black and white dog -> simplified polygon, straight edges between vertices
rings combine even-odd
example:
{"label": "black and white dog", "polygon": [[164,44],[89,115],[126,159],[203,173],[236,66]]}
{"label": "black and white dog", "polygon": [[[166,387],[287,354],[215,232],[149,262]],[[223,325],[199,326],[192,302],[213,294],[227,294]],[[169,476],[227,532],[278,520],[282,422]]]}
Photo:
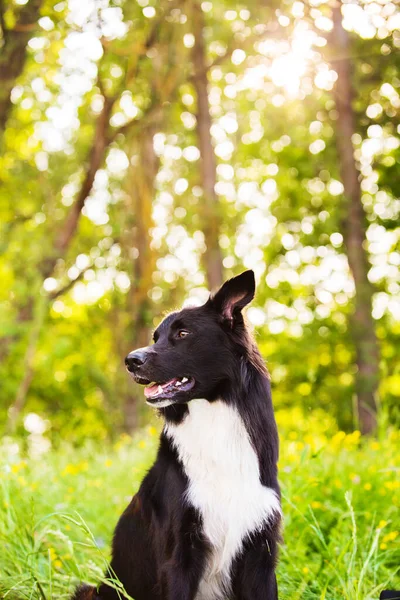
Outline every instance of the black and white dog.
{"label": "black and white dog", "polygon": [[[202,307],[188,308],[168,315],[155,331],[153,345],[133,351],[126,357],[126,366],[135,381],[146,386],[144,391],[147,403],[160,411],[165,420],[156,461],[144,479],[138,492],[120,518],[114,534],[110,577],[117,577],[123,584],[127,593],[136,600],[276,600],[278,596],[275,572],[281,515],[279,486],[277,479],[278,439],[272,404],[269,377],[259,352],[245,325],[241,310],[253,299],[255,289],[254,272],[248,271],[226,282]],[[114,600],[122,596],[103,583],[98,589],[82,585],[75,593],[74,600]]]}

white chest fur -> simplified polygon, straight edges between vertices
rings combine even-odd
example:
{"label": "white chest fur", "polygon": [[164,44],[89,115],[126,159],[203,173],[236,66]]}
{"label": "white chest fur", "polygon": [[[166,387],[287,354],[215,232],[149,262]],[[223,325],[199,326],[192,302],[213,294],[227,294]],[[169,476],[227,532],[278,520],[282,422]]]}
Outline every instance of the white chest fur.
{"label": "white chest fur", "polygon": [[204,532],[212,547],[212,555],[201,582],[196,600],[218,600],[227,596],[230,585],[230,569],[233,559],[240,553],[243,542],[249,534],[260,528],[273,514],[280,511],[279,501],[274,491],[261,484],[257,455],[252,446],[245,426],[237,410],[221,401],[210,403],[205,400],[200,399],[189,402],[189,413],[180,425],[166,425],[165,432],[172,439],[189,479],[188,502],[200,511],[203,519]]}

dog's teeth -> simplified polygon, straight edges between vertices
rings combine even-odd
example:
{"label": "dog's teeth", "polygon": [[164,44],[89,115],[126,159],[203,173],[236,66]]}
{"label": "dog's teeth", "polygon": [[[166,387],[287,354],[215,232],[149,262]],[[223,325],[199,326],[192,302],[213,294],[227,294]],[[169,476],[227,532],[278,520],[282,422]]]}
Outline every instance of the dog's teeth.
{"label": "dog's teeth", "polygon": [[183,384],[179,381],[178,380],[175,384],[176,387],[178,387],[182,385]]}
{"label": "dog's teeth", "polygon": [[181,381],[181,383],[184,383],[188,381],[188,378],[187,377],[183,377]]}
{"label": "dog's teeth", "polygon": [[161,385],[159,385],[158,388],[157,392],[158,394],[162,393],[163,389]]}

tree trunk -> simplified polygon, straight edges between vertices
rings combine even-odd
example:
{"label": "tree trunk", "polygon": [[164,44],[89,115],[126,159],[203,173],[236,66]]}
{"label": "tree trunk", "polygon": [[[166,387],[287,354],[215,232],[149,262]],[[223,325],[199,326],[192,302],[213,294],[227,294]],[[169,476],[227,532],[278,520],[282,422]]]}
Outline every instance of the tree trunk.
{"label": "tree trunk", "polygon": [[345,199],[343,214],[342,231],[350,269],[355,283],[355,309],[350,321],[351,333],[355,344],[358,370],[356,380],[357,407],[359,423],[362,433],[367,434],[374,432],[377,424],[377,408],[376,397],[379,380],[379,350],[372,313],[372,301],[374,289],[368,278],[369,264],[366,248],[366,217],[361,198],[360,174],[354,156],[352,137],[356,133],[355,116],[352,105],[353,96],[351,63],[349,57],[349,37],[342,24],[341,2],[336,2],[332,14],[334,25],[332,33],[333,65],[338,77],[334,90],[334,97],[338,114],[336,140],[339,164]]}
{"label": "tree trunk", "polygon": [[193,82],[197,98],[197,124],[196,129],[199,143],[201,179],[204,197],[204,204],[202,213],[202,228],[205,236],[206,250],[204,256],[204,261],[208,284],[210,289],[217,289],[223,282],[223,267],[221,250],[219,245],[220,225],[220,215],[218,198],[215,191],[216,179],[216,161],[211,136],[211,119],[209,107],[208,92],[207,63],[204,42],[204,16],[200,5],[195,1],[194,6],[193,25],[195,40],[193,51],[193,59],[194,71]]}
{"label": "tree trunk", "polygon": [[[152,277],[155,267],[155,253],[151,246],[151,236],[150,231],[153,226],[152,207],[155,188],[155,181],[159,166],[159,160],[155,153],[153,145],[153,138],[156,131],[153,126],[143,130],[140,136],[133,144],[132,153],[137,159],[136,164],[130,166],[127,179],[128,199],[127,211],[130,216],[129,239],[126,243],[125,251],[129,258],[131,248],[135,248],[137,254],[133,261],[131,287],[127,295],[128,329],[127,343],[126,352],[149,344],[149,339],[152,326],[152,320],[151,301],[147,295],[152,286]],[[124,430],[130,434],[136,429],[138,422],[138,407],[143,398],[143,389],[128,380],[128,387],[126,391],[124,403]]]}
{"label": "tree trunk", "polygon": [[3,38],[3,45],[0,49],[0,140],[3,135],[10,110],[12,105],[11,100],[11,93],[17,79],[22,72],[26,58],[26,50],[29,39],[33,36],[34,30],[36,29],[41,7],[43,0],[30,0],[17,11],[17,21],[13,29],[7,29],[4,22],[4,15],[5,9],[1,0],[0,5],[0,19]]}
{"label": "tree trunk", "polygon": [[41,290],[38,290],[34,319],[32,323],[27,349],[24,356],[23,365],[24,373],[20,383],[13,403],[10,407],[8,413],[8,419],[6,427],[6,432],[10,433],[14,433],[21,412],[25,405],[28,392],[34,376],[34,360],[39,337],[42,330],[47,310],[48,300],[47,296],[41,295]]}

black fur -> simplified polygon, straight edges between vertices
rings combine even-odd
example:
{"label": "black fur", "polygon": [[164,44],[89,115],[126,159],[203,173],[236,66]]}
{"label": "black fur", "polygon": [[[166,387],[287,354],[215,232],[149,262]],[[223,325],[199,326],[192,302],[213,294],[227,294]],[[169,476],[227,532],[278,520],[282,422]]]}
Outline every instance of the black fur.
{"label": "black fur", "polygon": [[[151,382],[165,382],[179,378],[188,378],[182,389],[167,390],[147,400],[154,406],[167,399],[173,404],[158,409],[167,422],[182,423],[188,411],[188,403],[194,398],[203,398],[211,402],[220,399],[236,407],[243,420],[259,461],[261,483],[273,489],[279,495],[277,476],[278,440],[271,398],[269,377],[258,350],[246,328],[241,310],[253,298],[255,288],[253,272],[249,271],[227,282],[203,307],[187,308],[167,316],[154,333],[154,345],[132,352],[126,359],[127,368],[137,382],[147,385]],[[119,520],[114,533],[110,574],[115,573],[134,600],[195,600],[198,587],[211,548],[203,532],[201,516],[185,498],[188,479],[170,438],[163,431],[156,460],[135,496]],[[228,600],[276,600],[278,596],[275,575],[280,522],[278,516],[243,541],[243,551],[234,560],[231,569],[231,594]],[[73,600],[117,600],[118,593],[103,583],[97,590],[83,586],[76,591]]]}

